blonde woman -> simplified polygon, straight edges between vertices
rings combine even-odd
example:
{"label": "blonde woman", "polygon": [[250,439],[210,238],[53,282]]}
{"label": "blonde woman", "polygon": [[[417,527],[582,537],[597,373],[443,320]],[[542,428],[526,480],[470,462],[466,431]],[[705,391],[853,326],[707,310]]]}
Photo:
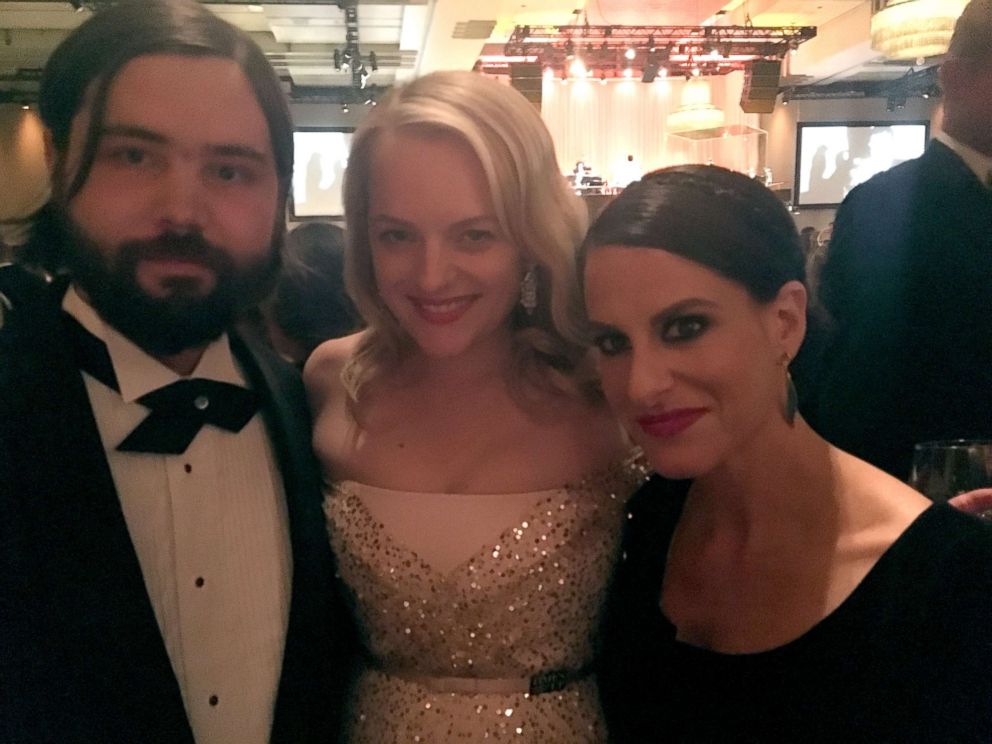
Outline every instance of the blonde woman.
{"label": "blonde woman", "polygon": [[586,229],[586,209],[565,185],[549,136],[535,108],[510,87],[472,73],[448,72],[427,75],[398,90],[369,116],[353,141],[345,185],[348,238],[345,279],[368,330],[319,347],[304,371],[315,417],[315,448],[329,480],[325,506],[331,539],[365,635],[367,665],[357,684],[348,739],[352,742],[480,740],[594,742],[606,739],[591,666],[598,615],[617,551],[623,504],[640,476],[621,431],[590,386],[585,347],[580,343],[575,251]]}

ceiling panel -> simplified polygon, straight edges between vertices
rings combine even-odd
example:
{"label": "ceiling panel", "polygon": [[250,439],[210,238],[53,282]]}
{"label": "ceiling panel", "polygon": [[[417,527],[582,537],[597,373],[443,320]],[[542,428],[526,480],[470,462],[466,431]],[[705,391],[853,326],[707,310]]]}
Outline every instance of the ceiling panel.
{"label": "ceiling panel", "polygon": [[[797,73],[810,83],[845,76],[891,77],[893,66],[875,64],[879,59],[864,52],[868,32],[867,23],[840,22],[846,18],[867,19],[870,0],[359,0],[359,43],[364,54],[373,46],[383,68],[376,81],[402,79],[436,69],[470,69],[486,45],[503,44],[515,25],[563,25],[586,22],[595,25],[693,25],[714,21],[714,14],[726,8],[717,23],[742,23],[746,11],[755,25],[797,24],[818,26],[818,38],[802,47],[796,61]],[[328,67],[334,48],[345,45],[344,12],[330,0],[303,2],[278,1],[260,4],[261,12],[253,12],[249,3],[211,2],[208,7],[253,35],[279,70],[299,85],[335,85],[349,77]],[[57,0],[0,0],[0,91],[24,86],[24,72],[40,68],[55,45],[71,30],[91,14],[87,11],[76,13],[68,2]],[[496,22],[489,38],[453,38],[457,28],[477,26]],[[814,60],[808,66],[800,64],[806,57]]]}
{"label": "ceiling panel", "polygon": [[592,25],[693,25],[700,24],[725,6],[727,0],[641,0],[637,2],[630,0],[588,0],[585,4],[585,11]]}

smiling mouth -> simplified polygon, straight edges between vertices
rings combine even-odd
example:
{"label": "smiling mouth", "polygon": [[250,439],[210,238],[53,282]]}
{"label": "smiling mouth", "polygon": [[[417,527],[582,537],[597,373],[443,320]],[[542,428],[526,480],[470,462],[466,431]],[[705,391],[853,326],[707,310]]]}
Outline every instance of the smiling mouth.
{"label": "smiling mouth", "polygon": [[646,415],[637,417],[636,422],[643,431],[650,436],[658,438],[664,438],[673,437],[685,431],[708,411],[704,408],[686,408],[669,411],[661,414]]}
{"label": "smiling mouth", "polygon": [[426,300],[410,297],[409,300],[420,317],[430,323],[437,324],[445,324],[453,322],[461,318],[475,300],[475,296],[464,296],[442,300]]}

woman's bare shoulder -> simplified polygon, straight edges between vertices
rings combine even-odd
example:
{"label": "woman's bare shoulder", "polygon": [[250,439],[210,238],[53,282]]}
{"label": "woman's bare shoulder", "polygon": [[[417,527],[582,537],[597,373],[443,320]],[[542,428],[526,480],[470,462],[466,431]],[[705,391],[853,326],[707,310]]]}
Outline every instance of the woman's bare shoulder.
{"label": "woman's bare shoulder", "polygon": [[564,401],[558,398],[555,408],[556,428],[563,440],[558,444],[577,454],[581,454],[584,461],[597,469],[616,462],[628,454],[632,446],[630,441],[619,422],[608,408],[603,404],[590,402],[584,399],[574,398]]}
{"label": "woman's bare shoulder", "polygon": [[340,373],[357,348],[363,334],[361,332],[344,337],[328,340],[319,345],[309,357],[304,367],[303,378],[312,403],[319,402],[330,392],[341,387]]}
{"label": "woman's bare shoulder", "polygon": [[855,523],[861,522],[873,530],[881,530],[894,540],[923,511],[932,504],[927,498],[901,481],[871,464],[847,453],[835,449],[833,454],[838,476],[837,483],[841,495],[850,506],[849,514],[862,516]]}

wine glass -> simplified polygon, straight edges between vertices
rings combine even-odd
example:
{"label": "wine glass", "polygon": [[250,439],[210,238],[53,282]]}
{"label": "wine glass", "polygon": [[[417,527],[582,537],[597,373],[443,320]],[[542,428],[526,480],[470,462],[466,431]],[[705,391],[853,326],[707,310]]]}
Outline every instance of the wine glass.
{"label": "wine glass", "polygon": [[933,501],[944,502],[959,494],[981,488],[992,488],[992,440],[963,440],[954,440],[923,442],[915,445],[909,484]]}

